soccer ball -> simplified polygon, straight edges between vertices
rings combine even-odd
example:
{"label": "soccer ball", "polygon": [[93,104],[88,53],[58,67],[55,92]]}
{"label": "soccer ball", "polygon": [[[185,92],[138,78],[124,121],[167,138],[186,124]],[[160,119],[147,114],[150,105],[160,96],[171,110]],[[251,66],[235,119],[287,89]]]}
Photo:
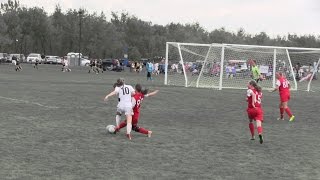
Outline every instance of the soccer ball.
{"label": "soccer ball", "polygon": [[113,134],[115,132],[115,128],[117,128],[113,125],[109,125],[105,127],[107,128],[106,129],[108,133]]}

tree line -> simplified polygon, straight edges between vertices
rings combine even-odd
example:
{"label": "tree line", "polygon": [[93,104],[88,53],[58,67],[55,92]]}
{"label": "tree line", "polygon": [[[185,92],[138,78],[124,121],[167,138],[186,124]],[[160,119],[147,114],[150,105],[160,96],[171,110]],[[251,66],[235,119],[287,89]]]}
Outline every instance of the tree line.
{"label": "tree line", "polygon": [[164,26],[141,20],[137,17],[126,12],[119,13],[111,12],[111,20],[107,21],[105,13],[90,13],[85,9],[70,9],[63,13],[60,6],[56,5],[54,12],[50,15],[42,8],[37,7],[27,8],[20,5],[19,1],[8,0],[6,3],[1,3],[0,16],[0,52],[28,54],[31,53],[40,53],[46,55],[54,55],[63,56],[70,52],[79,52],[80,47],[83,54],[93,58],[121,58],[126,52],[131,60],[138,60],[142,58],[153,58],[165,55],[165,43],[169,42],[212,43],[224,43],[241,44],[300,47],[320,47],[320,35],[305,35],[299,36],[295,34],[289,34],[272,38],[267,33],[263,32],[254,35],[247,33],[241,28],[236,32],[229,31],[224,28],[218,28],[212,31],[207,31],[197,23],[190,24],[170,23]]}

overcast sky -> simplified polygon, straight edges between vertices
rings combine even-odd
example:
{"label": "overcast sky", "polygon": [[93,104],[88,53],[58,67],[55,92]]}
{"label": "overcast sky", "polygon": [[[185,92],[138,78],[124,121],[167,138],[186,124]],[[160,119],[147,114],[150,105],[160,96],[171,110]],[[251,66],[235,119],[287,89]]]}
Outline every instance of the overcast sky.
{"label": "overcast sky", "polygon": [[[43,7],[49,14],[53,12],[56,4],[60,4],[63,10],[84,8],[91,12],[99,12],[103,11],[110,20],[110,11],[121,12],[125,11],[130,14],[134,15],[143,20],[152,22],[154,24],[158,24],[165,25],[171,22],[188,23],[193,23],[197,22],[208,31],[218,28],[223,27],[231,31],[236,31],[242,27],[249,33],[255,34],[264,31],[273,37],[278,34],[285,35],[289,32],[299,34],[313,34],[320,35],[320,0],[20,0],[20,4],[24,6],[31,7],[36,6]],[[2,3],[8,0],[0,0]]]}

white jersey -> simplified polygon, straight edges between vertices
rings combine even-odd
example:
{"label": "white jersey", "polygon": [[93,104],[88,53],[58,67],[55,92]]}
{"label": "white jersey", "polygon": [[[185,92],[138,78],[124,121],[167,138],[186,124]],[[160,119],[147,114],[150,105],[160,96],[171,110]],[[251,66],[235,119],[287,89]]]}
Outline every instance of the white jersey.
{"label": "white jersey", "polygon": [[118,94],[119,98],[120,102],[119,100],[118,107],[132,107],[132,93],[136,92],[135,91],[132,86],[128,85],[124,85],[120,87],[117,87],[115,88],[115,92]]}
{"label": "white jersey", "polygon": [[68,66],[68,62],[69,63],[67,59],[65,60],[64,61],[64,65],[67,66]]}

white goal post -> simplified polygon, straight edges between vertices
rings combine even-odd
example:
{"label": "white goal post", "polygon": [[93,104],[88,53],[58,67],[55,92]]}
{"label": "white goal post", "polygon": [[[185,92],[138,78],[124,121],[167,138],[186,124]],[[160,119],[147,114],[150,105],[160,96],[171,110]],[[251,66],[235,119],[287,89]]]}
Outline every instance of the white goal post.
{"label": "white goal post", "polygon": [[228,88],[235,89],[246,89],[247,82],[252,79],[251,67],[247,60],[255,61],[260,71],[262,79],[259,83],[264,89],[270,89],[275,87],[275,73],[280,72],[284,73],[291,84],[292,90],[320,91],[320,80],[317,80],[319,76],[320,54],[320,48],[306,48],[288,47],[266,46],[247,45],[235,44],[202,44],[190,43],[166,42],[165,76],[164,84],[169,85],[189,87],[210,88],[219,89],[219,90]]}

